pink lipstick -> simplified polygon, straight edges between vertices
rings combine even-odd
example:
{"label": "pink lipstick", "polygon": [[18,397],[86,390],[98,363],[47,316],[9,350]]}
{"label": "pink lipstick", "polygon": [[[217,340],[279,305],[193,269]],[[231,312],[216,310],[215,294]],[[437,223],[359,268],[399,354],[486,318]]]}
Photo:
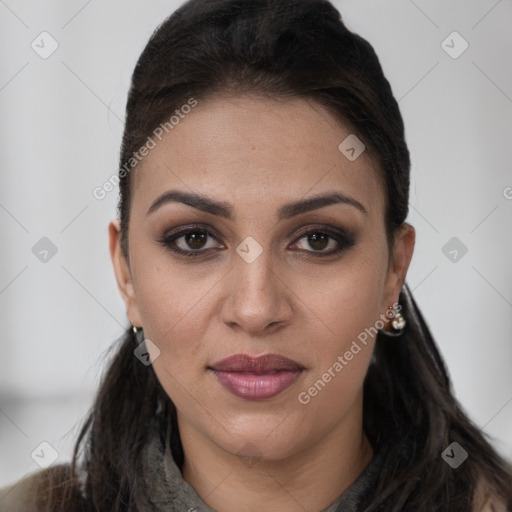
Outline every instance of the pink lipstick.
{"label": "pink lipstick", "polygon": [[304,367],[291,359],[275,354],[266,354],[255,358],[245,354],[236,354],[214,364],[208,368],[213,371],[214,375],[222,386],[234,395],[250,400],[259,400],[274,397],[292,385],[303,372]]}

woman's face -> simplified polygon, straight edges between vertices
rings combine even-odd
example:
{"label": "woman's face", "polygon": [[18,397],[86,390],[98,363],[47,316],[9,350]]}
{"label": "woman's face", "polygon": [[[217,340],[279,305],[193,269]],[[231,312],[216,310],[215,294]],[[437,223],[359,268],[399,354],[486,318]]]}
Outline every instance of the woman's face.
{"label": "woman's face", "polygon": [[[133,193],[129,223],[129,265],[121,254],[116,221],[110,224],[111,249],[116,275],[131,320],[160,351],[152,350],[154,369],[162,385],[177,407],[180,434],[192,433],[230,453],[276,459],[290,456],[343,428],[360,425],[363,383],[374,345],[374,327],[381,327],[389,307],[397,301],[414,248],[414,229],[407,223],[399,234],[389,269],[384,219],[385,186],[366,152],[350,151],[350,140],[339,146],[351,133],[322,107],[300,99],[281,101],[253,97],[217,98],[198,103],[151,151],[133,171]],[[263,367],[239,357],[222,367],[219,362],[240,353],[255,358],[273,353],[295,362],[286,364],[271,357]],[[171,191],[183,194],[166,200],[156,201]]]}

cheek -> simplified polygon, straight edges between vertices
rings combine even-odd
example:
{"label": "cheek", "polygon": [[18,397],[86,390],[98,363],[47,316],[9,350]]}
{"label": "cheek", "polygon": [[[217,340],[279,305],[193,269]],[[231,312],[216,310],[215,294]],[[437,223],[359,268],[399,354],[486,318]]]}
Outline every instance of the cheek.
{"label": "cheek", "polygon": [[[329,364],[322,366],[321,371],[312,373],[297,393],[297,401],[304,410],[303,415],[307,418],[314,419],[311,429],[319,435],[340,422],[353,408],[358,397],[362,397],[362,388],[371,358],[372,348],[369,344],[365,346],[357,342],[350,345],[350,348],[341,355],[332,358]],[[350,360],[346,357],[350,353]]]}
{"label": "cheek", "polygon": [[219,277],[215,272],[196,271],[174,261],[157,251],[152,255],[147,249],[139,257],[137,266],[134,261],[137,304],[141,314],[145,337],[153,342],[161,352],[152,365],[158,378],[167,393],[176,404],[186,408],[194,405],[194,400],[190,400],[190,396],[201,396],[203,382],[197,378],[204,362],[205,349],[204,343],[213,310],[212,300]]}
{"label": "cheek", "polygon": [[376,259],[364,259],[358,258],[357,261],[347,262],[346,266],[341,267],[324,278],[317,280],[319,286],[315,292],[309,294],[308,303],[322,321],[325,327],[326,339],[319,348],[321,352],[327,355],[348,350],[352,341],[368,328],[372,327],[379,318],[384,279],[384,263]]}
{"label": "cheek", "polygon": [[[159,292],[149,293],[145,298],[143,318],[146,323],[145,336],[153,341],[161,352],[153,363],[153,367],[159,381],[167,394],[184,416],[202,418],[205,422],[209,419],[203,416],[207,409],[202,397],[208,396],[203,373],[205,346],[204,348],[205,331],[208,327],[206,306],[207,298],[203,289],[188,288],[186,294],[175,288],[171,292],[165,285],[165,280],[160,278],[157,285],[161,288]],[[180,284],[172,279],[172,286]]]}
{"label": "cheek", "polygon": [[362,264],[361,271],[348,275],[341,273],[338,279],[333,279],[324,296],[323,319],[329,327],[329,335],[324,338],[319,338],[315,347],[316,357],[315,365],[310,371],[298,392],[297,401],[304,409],[304,414],[309,418],[317,418],[312,428],[319,433],[335,425],[351,408],[362,392],[362,387],[372,356],[376,333],[375,324],[379,317],[379,276],[375,264],[372,269]]}
{"label": "cheek", "polygon": [[315,407],[325,407],[329,402],[348,405],[355,397],[364,380],[373,350],[380,317],[380,301],[382,289],[384,267],[376,260],[361,260],[356,264],[348,265],[327,280],[323,280],[323,294],[310,294],[310,307],[319,313],[323,327],[322,331],[325,335],[316,337],[314,350],[316,361],[301,390],[304,394],[301,403],[316,403]]}
{"label": "cheek", "polygon": [[208,318],[209,304],[211,294],[219,277],[214,271],[199,271],[182,263],[175,261],[159,249],[151,251],[145,251],[140,257],[135,276],[137,304],[140,311],[146,336],[156,343],[162,351],[173,351],[178,358],[183,350],[180,346],[185,344],[188,351],[194,348],[194,341],[203,328]]}

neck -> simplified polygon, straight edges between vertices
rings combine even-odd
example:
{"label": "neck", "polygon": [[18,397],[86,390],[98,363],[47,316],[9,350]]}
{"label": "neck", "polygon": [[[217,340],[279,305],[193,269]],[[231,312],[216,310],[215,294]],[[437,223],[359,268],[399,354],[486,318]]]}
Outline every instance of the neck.
{"label": "neck", "polygon": [[335,501],[359,476],[374,456],[373,449],[362,429],[362,400],[358,405],[361,414],[348,414],[345,419],[319,440],[300,452],[280,460],[256,459],[250,462],[225,451],[188,425],[180,424],[180,434],[185,455],[183,478],[190,484],[205,503],[218,512],[261,511],[261,503],[272,503],[273,510],[286,510],[290,512],[321,511]]}

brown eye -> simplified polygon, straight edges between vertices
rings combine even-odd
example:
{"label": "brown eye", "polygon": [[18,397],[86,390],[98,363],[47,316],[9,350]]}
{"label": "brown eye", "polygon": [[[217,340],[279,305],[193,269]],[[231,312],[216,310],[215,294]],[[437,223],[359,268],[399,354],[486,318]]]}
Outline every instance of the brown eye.
{"label": "brown eye", "polygon": [[329,240],[329,236],[323,233],[314,233],[309,235],[308,236],[308,242],[311,247],[316,250],[321,250],[325,249],[328,245]]}
{"label": "brown eye", "polygon": [[217,236],[208,230],[196,228],[188,228],[179,230],[165,236],[158,241],[172,251],[180,255],[188,257],[197,257],[209,252],[212,249],[225,247],[221,244],[207,245],[210,240],[217,240]]}
{"label": "brown eye", "polygon": [[186,245],[190,248],[195,249],[202,249],[204,245],[206,240],[209,235],[203,232],[196,231],[190,232],[183,236],[184,241]]}
{"label": "brown eye", "polygon": [[[347,234],[343,231],[326,226],[319,229],[311,230],[299,237],[292,246],[310,253],[318,253],[317,256],[328,256],[336,254],[347,248],[355,245],[355,239]],[[332,250],[327,250],[329,248]]]}

